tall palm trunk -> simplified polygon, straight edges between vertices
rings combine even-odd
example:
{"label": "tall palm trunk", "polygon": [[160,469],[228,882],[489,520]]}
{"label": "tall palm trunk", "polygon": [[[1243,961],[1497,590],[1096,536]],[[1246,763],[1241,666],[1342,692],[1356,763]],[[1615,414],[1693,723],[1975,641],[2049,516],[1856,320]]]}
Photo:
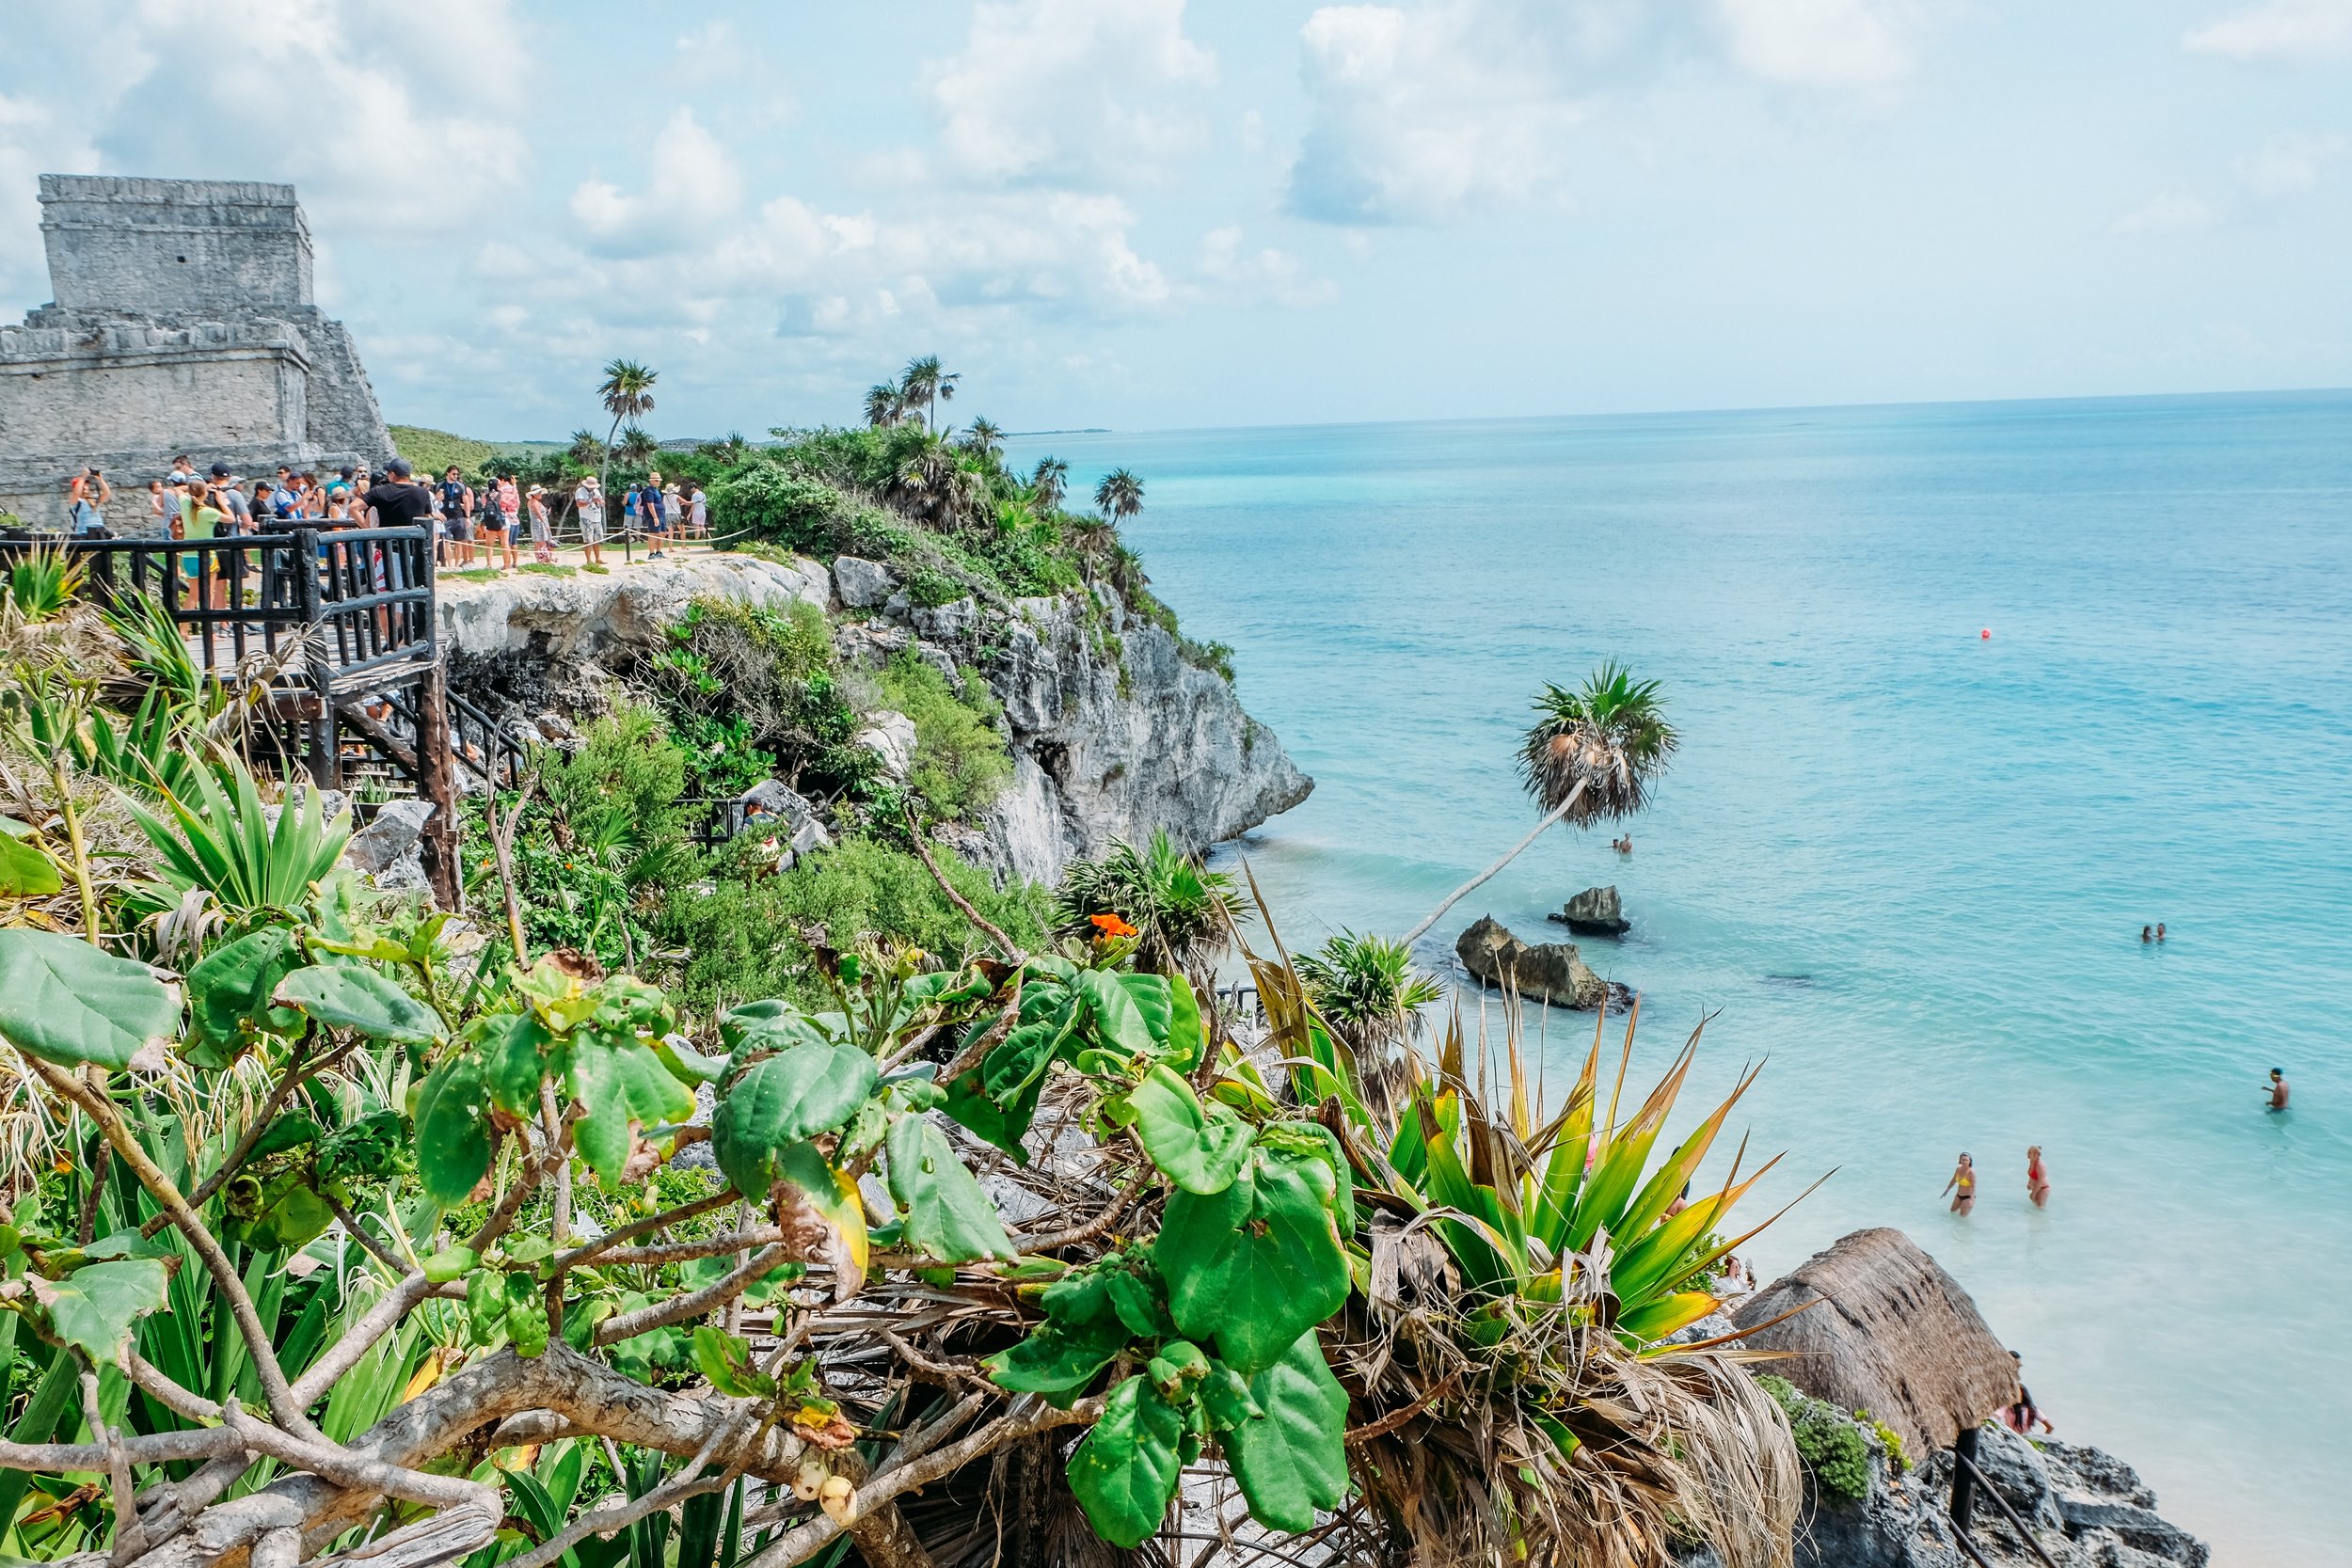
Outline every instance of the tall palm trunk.
{"label": "tall palm trunk", "polygon": [[1423,935],[1456,903],[1504,868],[1547,830],[1570,812],[1585,793],[1586,782],[1581,779],[1561,803],[1540,820],[1517,845],[1477,875],[1453,891],[1418,925],[1403,939],[1407,947]]}

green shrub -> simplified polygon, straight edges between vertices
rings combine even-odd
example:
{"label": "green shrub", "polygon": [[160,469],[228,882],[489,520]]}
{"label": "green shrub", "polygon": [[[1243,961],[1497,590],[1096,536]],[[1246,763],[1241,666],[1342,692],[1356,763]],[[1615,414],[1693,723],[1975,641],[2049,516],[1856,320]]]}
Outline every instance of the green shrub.
{"label": "green shrub", "polygon": [[[774,876],[755,875],[762,846],[747,834],[715,857],[719,875],[708,887],[674,889],[660,923],[663,941],[691,952],[679,985],[687,999],[698,1007],[781,994],[814,1006],[830,1001],[814,975],[809,936],[818,927],[835,948],[848,948],[864,933],[884,933],[951,961],[983,944],[914,855],[866,837],[852,837]],[[1042,946],[1051,911],[1047,894],[1034,884],[1018,883],[999,893],[986,873],[942,849],[934,855],[953,884],[983,915],[1026,947]]]}
{"label": "green shrub", "polygon": [[829,556],[839,552],[851,509],[842,493],[828,483],[770,462],[756,462],[729,473],[708,485],[713,526],[718,532],[741,532],[798,551]]}
{"label": "green shrub", "polygon": [[1756,1381],[1788,1417],[1798,1454],[1822,1492],[1857,1502],[1867,1497],[1870,1479],[1870,1450],[1864,1425],[1828,1402],[1804,1394],[1784,1379],[1767,1374]]}
{"label": "green shrub", "polygon": [[782,612],[720,598],[697,599],[671,632],[668,645],[646,660],[639,673],[659,699],[691,758],[695,789],[704,794],[738,794],[767,777],[782,775],[805,793],[827,798],[859,789],[873,774],[876,759],[854,740],[862,721],[834,678],[830,629],[817,608],[798,601]]}
{"label": "green shrub", "polygon": [[881,705],[903,713],[914,721],[916,739],[908,783],[939,817],[951,819],[974,815],[995,798],[1013,772],[1007,742],[994,726],[1002,710],[978,672],[965,670],[962,680],[965,695],[960,698],[940,671],[909,649],[900,651],[875,679]]}

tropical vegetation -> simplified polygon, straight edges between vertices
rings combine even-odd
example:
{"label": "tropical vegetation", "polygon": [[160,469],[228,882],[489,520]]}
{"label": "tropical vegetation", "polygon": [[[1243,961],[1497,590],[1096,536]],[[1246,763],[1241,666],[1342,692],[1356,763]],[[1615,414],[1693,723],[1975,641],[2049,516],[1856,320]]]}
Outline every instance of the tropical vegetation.
{"label": "tropical vegetation", "polygon": [[[509,786],[469,802],[463,911],[374,885],[342,864],[352,821],[246,751],[276,670],[198,671],[167,619],[40,591],[8,598],[0,631],[0,1334],[11,1391],[0,1464],[0,1552],[21,1560],[366,1561],[373,1568],[749,1568],[1058,1560],[1206,1536],[1356,1562],[1645,1565],[1703,1544],[1727,1568],[1783,1568],[1803,1485],[1788,1410],[1715,1343],[1689,1343],[1740,1205],[1769,1169],[1717,1148],[1747,1084],[1670,1136],[1698,1035],[1647,1085],[1603,1017],[1575,1080],[1553,1092],[1518,1037],[1422,1027],[1433,996],[1406,944],[1348,931],[1294,960],[1266,905],[1160,834],[1079,862],[1056,891],[994,879],[949,852],[1009,767],[986,680],[911,653],[858,663],[813,611],[699,602],[564,744],[534,747]],[[1016,598],[1060,584],[1148,604],[1114,534],[1141,492],[1106,484],[1091,529],[1060,511],[1061,470],[1009,476],[991,441],[937,428],[956,378],[918,359],[885,421],[717,454],[733,504],[777,542],[872,540],[925,595]],[[1674,743],[1649,688],[1608,671],[1579,692],[1549,692],[1528,780],[1548,821],[1631,811]],[[1237,952],[1263,1008],[1249,1029],[1216,1001],[1218,961]],[[707,811],[755,783],[782,810],[712,834]],[[884,711],[913,721],[907,767],[882,770],[867,732]],[[1231,1508],[1179,1497],[1199,1471]]]}

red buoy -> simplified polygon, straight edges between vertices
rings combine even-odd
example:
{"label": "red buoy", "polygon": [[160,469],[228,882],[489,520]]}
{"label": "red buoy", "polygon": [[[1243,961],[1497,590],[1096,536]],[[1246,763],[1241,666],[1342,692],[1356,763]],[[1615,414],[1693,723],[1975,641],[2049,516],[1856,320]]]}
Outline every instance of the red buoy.
{"label": "red buoy", "polygon": [[1980,640],[1989,640],[1991,636],[1990,627],[1980,629]]}

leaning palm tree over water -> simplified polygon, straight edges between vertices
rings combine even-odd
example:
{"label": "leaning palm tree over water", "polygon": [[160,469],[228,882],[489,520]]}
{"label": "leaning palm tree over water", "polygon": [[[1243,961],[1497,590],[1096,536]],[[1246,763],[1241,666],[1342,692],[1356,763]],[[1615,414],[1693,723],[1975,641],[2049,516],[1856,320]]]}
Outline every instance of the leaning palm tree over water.
{"label": "leaning palm tree over water", "polygon": [[911,360],[901,377],[900,390],[909,410],[919,404],[924,407],[926,429],[935,429],[937,404],[952,400],[961,372],[945,372],[938,356],[926,356]]}
{"label": "leaning palm tree over water", "polygon": [[1115,526],[1140,512],[1143,502],[1143,483],[1128,469],[1121,467],[1113,470],[1101,481],[1095,493],[1095,504]]}
{"label": "leaning palm tree over water", "polygon": [[1041,516],[1050,518],[1059,507],[1067,488],[1068,463],[1049,455],[1039,460],[1029,483],[1033,508]]}
{"label": "leaning palm tree over water", "polygon": [[1550,684],[1533,705],[1538,721],[1526,731],[1520,747],[1519,768],[1525,787],[1547,813],[1531,832],[1499,860],[1451,894],[1403,939],[1407,945],[1426,932],[1454,904],[1498,873],[1553,824],[1565,818],[1580,826],[1622,818],[1644,808],[1651,786],[1678,744],[1678,735],[1663,716],[1658,681],[1636,681],[1628,670],[1613,661],[1605,664],[1575,691]]}
{"label": "leaning palm tree over water", "polygon": [[605,379],[597,390],[605,409],[612,415],[612,423],[606,439],[599,469],[599,492],[609,491],[610,467],[613,454],[612,443],[625,420],[633,423],[655,408],[652,389],[658,379],[658,372],[635,361],[616,358],[604,369]]}

